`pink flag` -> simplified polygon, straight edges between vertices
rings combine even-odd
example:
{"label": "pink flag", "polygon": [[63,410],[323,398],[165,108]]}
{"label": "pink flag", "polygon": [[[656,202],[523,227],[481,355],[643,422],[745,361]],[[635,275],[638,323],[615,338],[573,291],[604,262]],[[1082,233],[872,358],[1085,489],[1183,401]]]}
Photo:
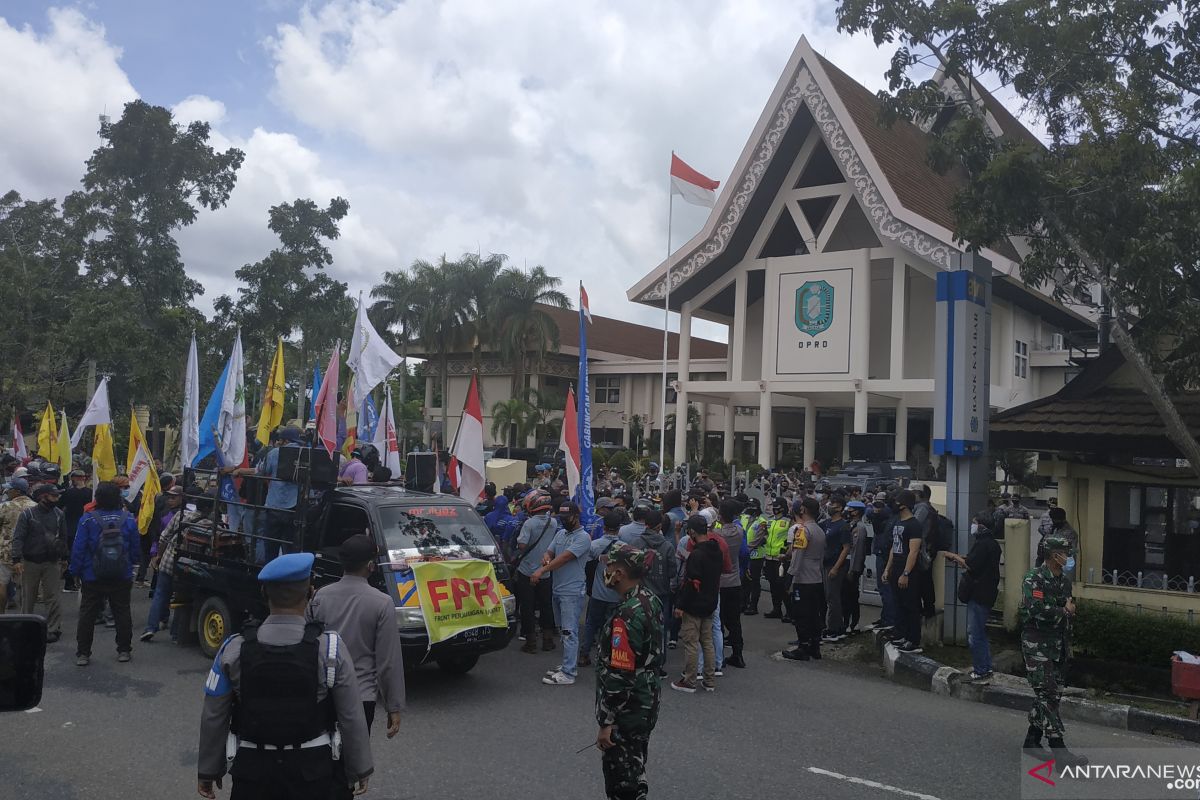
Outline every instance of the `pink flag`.
{"label": "pink flag", "polygon": [[472,378],[457,436],[452,451],[452,465],[456,462],[460,471],[457,486],[459,496],[474,503],[483,491],[486,480],[485,475],[482,416],[476,376],[472,374]]}
{"label": "pink flag", "polygon": [[569,388],[566,402],[561,430],[559,447],[565,454],[567,480],[570,497],[574,498],[580,481],[581,463],[581,447],[578,432],[578,419],[573,388]]}
{"label": "pink flag", "polygon": [[317,435],[320,442],[332,457],[337,448],[337,400],[339,376],[340,341],[333,350],[314,408]]}

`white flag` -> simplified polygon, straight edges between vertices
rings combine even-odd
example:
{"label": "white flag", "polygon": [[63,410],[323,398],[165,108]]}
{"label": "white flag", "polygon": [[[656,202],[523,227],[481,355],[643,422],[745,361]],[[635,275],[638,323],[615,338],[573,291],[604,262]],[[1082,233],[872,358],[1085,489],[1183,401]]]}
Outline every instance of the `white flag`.
{"label": "white flag", "polygon": [[185,370],[184,397],[181,421],[180,440],[181,463],[185,467],[193,466],[199,447],[199,387],[197,345],[194,333],[191,340],[187,363]]}
{"label": "white flag", "polygon": [[245,456],[246,448],[246,418],[242,347],[239,330],[230,355],[228,373],[221,402],[217,426],[218,444],[221,454],[223,464],[227,466],[240,466]]}
{"label": "white flag", "polygon": [[71,449],[75,450],[86,428],[94,425],[107,424],[112,424],[107,387],[108,378],[104,377],[98,385],[88,406],[82,417],[79,421],[76,429],[71,438]]}
{"label": "white flag", "polygon": [[401,463],[391,395],[390,384],[386,389],[383,412],[379,417],[372,443],[379,452],[381,464],[389,469],[393,480],[401,478]]}
{"label": "white flag", "polygon": [[401,357],[391,350],[372,326],[366,312],[365,306],[360,296],[352,340],[346,363],[355,376],[351,395],[347,399],[347,408],[356,409],[362,401],[402,361]]}

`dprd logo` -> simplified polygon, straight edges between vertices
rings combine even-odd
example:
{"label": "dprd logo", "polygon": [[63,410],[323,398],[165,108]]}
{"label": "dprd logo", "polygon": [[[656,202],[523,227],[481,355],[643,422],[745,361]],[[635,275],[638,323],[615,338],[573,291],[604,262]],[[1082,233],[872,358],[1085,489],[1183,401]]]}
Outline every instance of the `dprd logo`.
{"label": "dprd logo", "polygon": [[796,291],[796,327],[802,332],[814,337],[830,328],[833,320],[834,306],[834,288],[825,280],[804,282]]}

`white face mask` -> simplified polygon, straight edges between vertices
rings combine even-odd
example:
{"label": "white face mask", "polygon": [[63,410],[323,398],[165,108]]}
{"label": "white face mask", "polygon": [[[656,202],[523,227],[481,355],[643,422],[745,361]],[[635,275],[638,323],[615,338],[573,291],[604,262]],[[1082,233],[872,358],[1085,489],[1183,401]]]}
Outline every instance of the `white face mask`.
{"label": "white face mask", "polygon": [[977,523],[972,523],[970,527],[970,531],[971,535],[977,535],[978,531],[978,527],[979,527]]}
{"label": "white face mask", "polygon": [[1075,560],[1073,556],[1068,558],[1064,567],[1064,571],[1073,571],[1075,564]]}

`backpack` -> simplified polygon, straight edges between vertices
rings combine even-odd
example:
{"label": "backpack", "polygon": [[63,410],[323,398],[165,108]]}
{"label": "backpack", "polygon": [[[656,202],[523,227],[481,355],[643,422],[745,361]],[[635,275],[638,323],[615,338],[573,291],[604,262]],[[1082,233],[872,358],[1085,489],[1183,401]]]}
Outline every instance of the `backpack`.
{"label": "backpack", "polygon": [[93,555],[93,570],[96,581],[118,581],[125,580],[130,564],[122,528],[128,516],[126,512],[122,512],[121,516],[115,519],[111,518],[105,519],[93,513],[93,518],[100,527],[97,545]]}
{"label": "backpack", "polygon": [[955,526],[951,520],[938,512],[931,507],[931,523],[926,542],[932,556],[943,551],[953,551],[955,543]]}

